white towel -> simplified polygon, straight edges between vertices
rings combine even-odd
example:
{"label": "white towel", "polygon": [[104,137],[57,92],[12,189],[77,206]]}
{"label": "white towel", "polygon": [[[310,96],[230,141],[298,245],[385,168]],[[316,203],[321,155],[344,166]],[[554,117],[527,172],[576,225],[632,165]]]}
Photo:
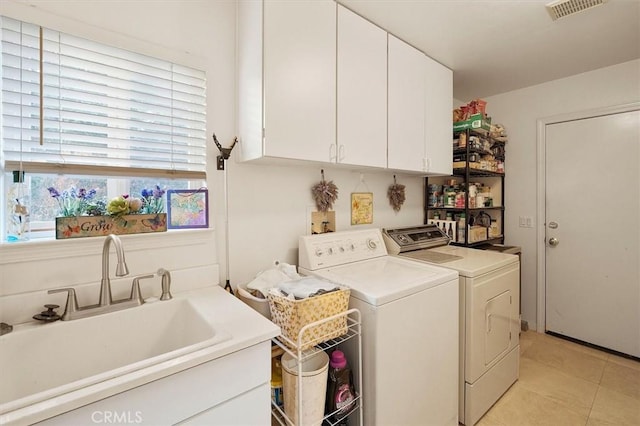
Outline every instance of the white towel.
{"label": "white towel", "polygon": [[334,283],[315,277],[304,277],[296,280],[286,281],[278,284],[277,288],[286,295],[292,295],[296,299],[302,299],[307,298],[319,292],[327,292],[339,289],[339,287]]}
{"label": "white towel", "polygon": [[296,271],[296,266],[284,263],[278,263],[276,266],[268,270],[258,273],[254,279],[245,286],[251,290],[256,290],[263,294],[265,298],[266,298],[270,288],[276,287],[281,282],[300,278],[300,275]]}

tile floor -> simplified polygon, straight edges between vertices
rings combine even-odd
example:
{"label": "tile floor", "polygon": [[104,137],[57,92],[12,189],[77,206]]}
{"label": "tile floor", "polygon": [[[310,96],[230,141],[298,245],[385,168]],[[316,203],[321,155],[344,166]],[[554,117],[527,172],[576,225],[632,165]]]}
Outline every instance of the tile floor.
{"label": "tile floor", "polygon": [[529,425],[570,426],[636,426],[640,425],[640,362],[620,357],[548,335],[532,331],[522,332],[520,338],[521,350],[519,379],[485,415],[479,422],[477,426],[525,426]]}

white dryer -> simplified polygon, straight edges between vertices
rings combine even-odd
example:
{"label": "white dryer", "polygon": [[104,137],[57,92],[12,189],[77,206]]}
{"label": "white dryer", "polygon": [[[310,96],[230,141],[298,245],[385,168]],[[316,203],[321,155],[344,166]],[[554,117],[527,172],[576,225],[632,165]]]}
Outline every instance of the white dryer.
{"label": "white dryer", "polygon": [[519,256],[449,245],[449,238],[435,225],[421,225],[414,227],[382,230],[389,252],[403,258],[444,267],[459,272],[460,295],[459,422],[468,426],[474,425],[517,379],[519,374],[519,331],[520,327],[519,310]]}
{"label": "white dryer", "polygon": [[360,309],[362,320],[363,424],[369,426],[401,425],[405,426],[446,425],[458,425],[458,272],[388,255],[380,229],[366,229],[306,236],[300,237],[299,252],[299,270],[301,274],[318,276],[351,288],[350,307]]}

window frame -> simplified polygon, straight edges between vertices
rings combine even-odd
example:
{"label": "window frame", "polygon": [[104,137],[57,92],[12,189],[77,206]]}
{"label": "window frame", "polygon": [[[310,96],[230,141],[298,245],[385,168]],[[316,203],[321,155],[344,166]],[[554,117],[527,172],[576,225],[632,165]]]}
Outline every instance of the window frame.
{"label": "window frame", "polygon": [[[50,164],[50,163],[39,164],[23,160],[21,155],[20,161],[11,160],[7,161],[4,152],[4,142],[0,140],[0,187],[7,188],[8,183],[6,175],[13,170],[27,171],[28,174],[53,173],[68,175],[95,175],[105,177],[108,182],[127,180],[131,181],[137,177],[187,180],[191,182],[206,182],[207,156],[206,135],[202,135],[201,144],[203,163],[198,171],[167,169],[163,170],[134,168],[125,166],[121,167],[97,167],[93,165]],[[53,221],[33,221],[31,225],[31,237],[37,240],[40,235],[54,236],[55,225]],[[207,95],[206,71],[199,71],[203,74],[202,101],[202,109],[203,113],[201,122],[202,130],[206,134],[207,109],[206,102]],[[128,50],[120,49],[132,54],[147,57],[180,67],[194,68],[192,66],[178,65],[175,60],[168,60],[158,57],[154,58],[147,53],[138,53]],[[2,220],[0,228],[3,236],[2,243],[6,243],[5,235],[6,219],[6,209],[0,210],[0,216]],[[7,19],[21,24],[34,25],[15,18],[4,15],[0,17],[3,21]],[[129,192],[125,190],[120,191],[116,189],[110,196]],[[3,207],[6,201],[4,191],[0,198]],[[85,39],[92,43],[109,46],[109,44]],[[79,39],[85,36],[69,35]],[[186,188],[190,188],[194,185],[188,184]],[[44,119],[42,112],[39,117]],[[45,29],[40,28],[42,33]],[[42,124],[39,129],[43,130]],[[44,105],[41,100],[40,105]]]}

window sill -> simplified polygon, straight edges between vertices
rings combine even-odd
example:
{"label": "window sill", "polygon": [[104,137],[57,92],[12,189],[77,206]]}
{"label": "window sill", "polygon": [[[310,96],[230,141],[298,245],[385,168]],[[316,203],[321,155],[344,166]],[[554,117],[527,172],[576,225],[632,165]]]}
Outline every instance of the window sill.
{"label": "window sill", "polygon": [[[46,259],[65,258],[89,254],[101,254],[104,238],[98,237],[81,238],[60,240],[50,239],[35,239],[30,241],[0,244],[0,265],[22,262],[37,261]],[[202,229],[174,230],[163,232],[140,234],[121,235],[120,237],[128,250],[150,250],[161,247],[172,247],[198,245],[214,238],[214,228]]]}

